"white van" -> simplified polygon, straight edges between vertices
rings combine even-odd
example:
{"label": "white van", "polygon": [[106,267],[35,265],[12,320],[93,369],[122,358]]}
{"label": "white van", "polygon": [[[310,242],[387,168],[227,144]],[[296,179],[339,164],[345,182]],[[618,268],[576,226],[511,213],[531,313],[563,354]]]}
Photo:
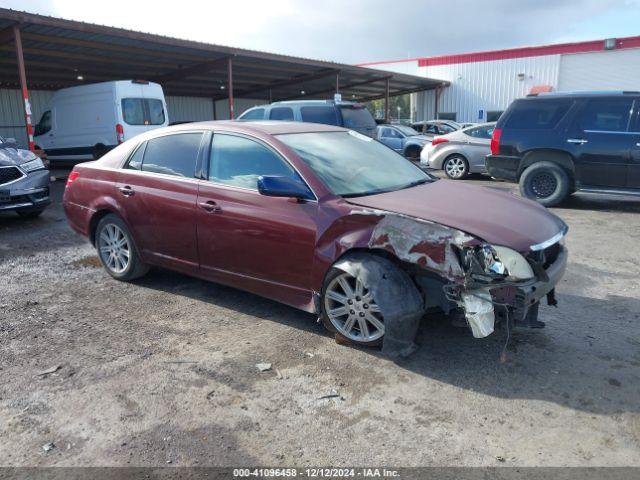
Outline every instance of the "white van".
{"label": "white van", "polygon": [[37,148],[45,150],[49,159],[66,159],[79,160],[96,159],[122,142],[146,131],[168,125],[167,109],[162,87],[156,83],[134,80],[124,80],[85,85],[63,89],[56,92],[35,128],[34,139]]}

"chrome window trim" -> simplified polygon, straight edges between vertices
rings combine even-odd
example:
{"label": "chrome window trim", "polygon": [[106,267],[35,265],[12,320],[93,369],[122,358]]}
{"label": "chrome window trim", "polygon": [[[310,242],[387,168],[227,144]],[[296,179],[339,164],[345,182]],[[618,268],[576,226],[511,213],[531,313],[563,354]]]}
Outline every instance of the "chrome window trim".
{"label": "chrome window trim", "polygon": [[561,231],[549,239],[540,243],[529,246],[531,251],[538,251],[543,250],[553,245],[561,240],[566,234],[568,230],[568,226],[564,226]]}
{"label": "chrome window trim", "polygon": [[7,165],[5,166],[0,166],[0,169],[11,168],[16,168],[22,175],[22,176],[16,179],[9,182],[0,184],[0,188],[15,183],[24,179],[28,174],[18,165]]}
{"label": "chrome window trim", "polygon": [[582,130],[586,133],[597,133],[612,134],[633,135],[640,135],[640,132],[632,131],[617,131],[597,130]]}

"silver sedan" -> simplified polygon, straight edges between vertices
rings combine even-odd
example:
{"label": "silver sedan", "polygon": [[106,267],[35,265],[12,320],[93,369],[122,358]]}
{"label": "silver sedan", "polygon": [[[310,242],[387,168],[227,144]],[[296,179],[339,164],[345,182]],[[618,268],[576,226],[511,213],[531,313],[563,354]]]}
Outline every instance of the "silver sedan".
{"label": "silver sedan", "polygon": [[485,156],[490,153],[490,141],[496,123],[492,122],[473,126],[434,138],[431,144],[426,145],[421,152],[420,164],[426,167],[443,170],[448,177],[455,180],[464,178],[470,173],[485,173]]}

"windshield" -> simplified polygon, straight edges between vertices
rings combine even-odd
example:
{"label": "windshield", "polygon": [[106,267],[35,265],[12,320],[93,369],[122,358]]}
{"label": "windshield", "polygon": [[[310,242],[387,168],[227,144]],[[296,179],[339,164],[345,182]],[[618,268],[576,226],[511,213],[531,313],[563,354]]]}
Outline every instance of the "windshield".
{"label": "windshield", "polygon": [[419,135],[421,134],[414,129],[410,127],[406,126],[399,125],[395,125],[395,127],[405,135],[408,136],[412,136]]}
{"label": "windshield", "polygon": [[382,144],[370,138],[355,132],[318,132],[314,133],[289,134],[278,135],[278,139],[296,152],[323,181],[334,194],[349,197],[361,196],[403,189],[433,180],[432,178],[409,161]]}
{"label": "windshield", "polygon": [[343,119],[344,128],[373,128],[377,126],[371,114],[366,108],[358,107],[360,108],[348,107],[340,107]]}

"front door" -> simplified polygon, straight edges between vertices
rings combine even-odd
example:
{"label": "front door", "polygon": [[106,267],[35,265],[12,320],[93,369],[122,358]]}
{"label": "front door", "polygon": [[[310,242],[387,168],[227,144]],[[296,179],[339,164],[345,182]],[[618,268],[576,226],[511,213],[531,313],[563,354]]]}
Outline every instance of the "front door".
{"label": "front door", "polygon": [[628,131],[630,117],[632,109],[633,98],[621,96],[620,97],[596,98],[588,99],[577,114],[575,120],[569,130],[567,140],[567,150],[571,152],[575,159],[576,177],[581,186],[625,187],[627,183],[628,168],[630,161],[633,136]]}
{"label": "front door", "polygon": [[204,144],[202,132],[188,132],[157,137],[142,143],[129,159],[125,167],[121,171],[115,193],[119,198],[125,220],[132,232],[137,245],[143,257],[170,267],[188,271],[198,269],[196,225],[198,181],[195,177],[196,163]]}
{"label": "front door", "polygon": [[380,140],[382,143],[398,152],[402,152],[404,145],[404,135],[397,130],[393,128],[385,127],[381,128]]}
{"label": "front door", "polygon": [[242,288],[297,306],[310,302],[310,276],[315,244],[317,202],[264,196],[257,191],[257,180],[260,175],[279,175],[300,178],[287,161],[265,144],[245,136],[216,133],[213,139],[207,178],[200,183],[198,198],[198,241],[201,268],[204,274]]}
{"label": "front door", "polygon": [[634,105],[634,120],[630,129],[631,143],[632,143],[631,152],[631,156],[628,173],[627,187],[636,189],[640,189],[640,99],[636,99]]}

